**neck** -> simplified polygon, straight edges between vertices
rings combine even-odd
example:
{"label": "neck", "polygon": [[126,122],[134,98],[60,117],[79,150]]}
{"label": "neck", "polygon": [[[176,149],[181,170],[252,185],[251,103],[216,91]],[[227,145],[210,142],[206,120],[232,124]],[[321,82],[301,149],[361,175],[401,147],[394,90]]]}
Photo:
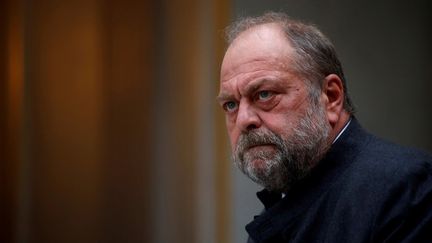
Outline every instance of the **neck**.
{"label": "neck", "polygon": [[333,124],[332,125],[332,130],[330,134],[329,139],[330,141],[334,141],[334,140],[336,137],[342,130],[345,126],[349,120],[351,115],[347,112],[344,110],[343,110],[340,115],[338,120]]}

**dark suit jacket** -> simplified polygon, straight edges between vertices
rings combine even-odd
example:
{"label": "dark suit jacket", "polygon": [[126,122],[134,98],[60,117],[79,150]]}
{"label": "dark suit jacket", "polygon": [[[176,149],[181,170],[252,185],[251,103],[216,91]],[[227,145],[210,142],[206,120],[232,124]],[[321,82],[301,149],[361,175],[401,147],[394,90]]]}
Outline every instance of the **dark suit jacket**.
{"label": "dark suit jacket", "polygon": [[309,176],[299,182],[281,199],[280,195],[265,191],[258,192],[258,196],[264,204],[266,209],[250,223],[246,227],[250,237],[249,242],[327,242],[334,243],[345,242],[349,243],[364,242],[432,242],[432,171],[431,167],[432,159],[429,155],[414,149],[406,148],[383,141],[365,132],[354,117],[347,129],[332,146],[326,156],[312,171]]}

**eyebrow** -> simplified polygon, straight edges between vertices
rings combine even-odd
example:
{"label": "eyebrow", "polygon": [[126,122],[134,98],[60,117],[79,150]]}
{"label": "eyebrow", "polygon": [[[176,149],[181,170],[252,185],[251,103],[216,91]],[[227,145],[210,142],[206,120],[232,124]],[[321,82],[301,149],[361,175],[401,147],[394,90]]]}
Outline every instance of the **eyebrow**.
{"label": "eyebrow", "polygon": [[[261,79],[255,80],[250,82],[246,85],[245,92],[244,92],[246,97],[247,96],[255,92],[262,86],[265,84],[276,84],[278,80],[277,79],[269,78],[263,78]],[[236,99],[235,95],[225,92],[222,91],[216,98],[216,100],[220,103],[221,103],[228,100],[234,100]]]}
{"label": "eyebrow", "polygon": [[235,99],[235,96],[231,94],[225,92],[221,92],[216,98],[217,102],[219,103],[223,103],[224,101],[231,100]]}
{"label": "eyebrow", "polygon": [[253,93],[261,87],[267,80],[268,79],[260,79],[258,80],[249,82],[246,86],[245,89],[245,94],[248,95]]}
{"label": "eyebrow", "polygon": [[266,84],[275,85],[279,85],[277,79],[269,78],[264,78],[256,80],[250,82],[246,85],[245,92],[246,95],[249,95],[257,91],[262,86]]}

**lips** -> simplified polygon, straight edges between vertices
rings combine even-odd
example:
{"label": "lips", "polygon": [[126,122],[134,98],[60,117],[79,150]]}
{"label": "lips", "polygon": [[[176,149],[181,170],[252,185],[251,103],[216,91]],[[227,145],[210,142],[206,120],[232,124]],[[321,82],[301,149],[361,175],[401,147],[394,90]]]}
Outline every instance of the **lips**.
{"label": "lips", "polygon": [[275,146],[276,145],[272,144],[267,143],[265,144],[256,144],[249,146],[245,149],[245,151],[262,150],[262,149],[271,148],[273,149]]}
{"label": "lips", "polygon": [[254,148],[255,147],[270,146],[274,146],[274,144],[266,143],[263,143],[259,144],[253,144],[247,147],[247,149]]}

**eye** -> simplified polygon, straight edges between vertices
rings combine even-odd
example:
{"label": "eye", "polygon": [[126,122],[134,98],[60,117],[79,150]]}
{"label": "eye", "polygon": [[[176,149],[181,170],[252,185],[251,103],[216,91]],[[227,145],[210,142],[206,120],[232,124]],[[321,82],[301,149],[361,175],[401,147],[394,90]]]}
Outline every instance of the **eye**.
{"label": "eye", "polygon": [[239,105],[235,102],[233,101],[229,101],[223,104],[223,109],[228,112],[232,112],[236,110],[238,106]]}
{"label": "eye", "polygon": [[257,95],[257,99],[260,100],[266,100],[272,97],[273,96],[273,92],[265,90],[263,91],[259,91]]}

